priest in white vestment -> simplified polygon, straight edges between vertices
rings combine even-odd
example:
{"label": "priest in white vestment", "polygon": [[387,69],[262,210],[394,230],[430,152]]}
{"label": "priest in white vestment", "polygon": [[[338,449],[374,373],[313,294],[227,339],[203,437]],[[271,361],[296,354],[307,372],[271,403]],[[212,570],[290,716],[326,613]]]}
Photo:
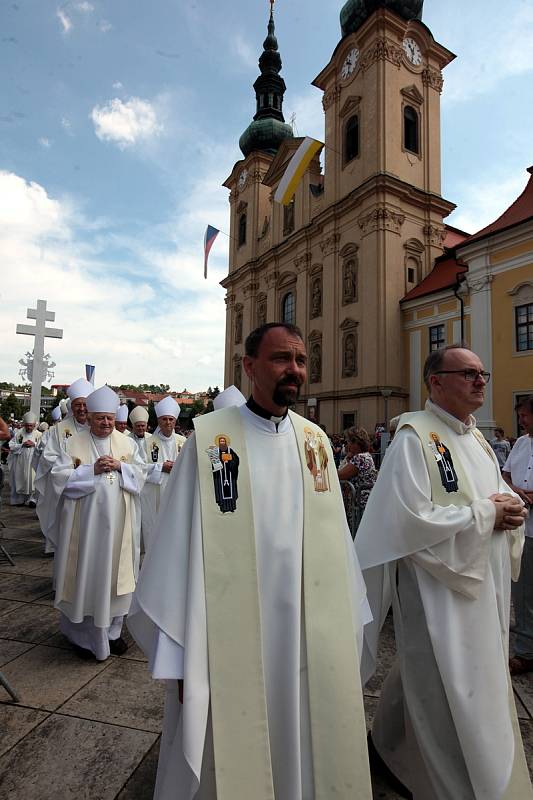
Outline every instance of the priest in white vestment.
{"label": "priest in white vestment", "polygon": [[86,400],[90,428],[70,438],[52,469],[52,480],[61,497],[59,509],[59,537],[55,560],[56,593],[54,606],[61,611],[61,631],[71,641],[80,657],[105,660],[110,653],[121,655],[127,646],[121,636],[123,620],[129,609],[138,569],[140,550],[140,511],[139,496],[144,482],[145,467],[132,440],[114,430],[114,420],[119,398],[109,387],[104,386],[90,394]]}
{"label": "priest in white vestment", "polygon": [[143,539],[145,550],[150,546],[162,497],[166,489],[170,473],[186,441],[184,437],[174,431],[180,411],[179,405],[172,397],[168,396],[154,405],[158,422],[158,426],[147,444],[149,457],[148,458],[149,465],[143,498]]}
{"label": "priest in white vestment", "polygon": [[123,434],[128,433],[127,423],[129,410],[127,404],[121,404],[117,410],[115,421],[115,429]]}
{"label": "priest in white vestment", "polygon": [[[327,439],[316,425],[287,410],[297,399],[306,377],[307,358],[300,331],[292,325],[270,324],[257,329],[247,339],[244,366],[252,381],[252,398],[246,403],[195,418],[195,433],[188,440],[170,476],[154,539],[144,561],[127,626],[147,655],[153,677],[169,681],[155,796],[156,800],[260,800],[371,799],[363,703],[358,674],[363,624],[369,620],[365,589],[345,517],[336,471],[330,470],[330,491],[318,492],[305,460],[305,439],[311,430],[330,451]],[[226,505],[220,501],[216,486],[221,484]]]}
{"label": "priest in white vestment", "polygon": [[37,418],[31,411],[24,414],[22,428],[18,430],[9,443],[10,495],[10,505],[27,505],[31,507],[36,507],[35,486],[35,471],[33,465],[33,458],[36,447],[39,443],[42,435],[36,428]]}
{"label": "priest in white vestment", "polygon": [[[136,406],[131,412],[129,417],[132,428],[130,436],[137,446],[142,460],[147,464],[152,465],[150,447],[149,447],[152,436],[147,430],[149,415],[147,409],[141,406]],[[148,496],[149,491],[146,482],[141,492],[140,503],[141,501],[141,539],[146,550],[144,529],[145,525],[149,526],[152,518],[151,511],[152,505],[151,500]]]}
{"label": "priest in white vestment", "polygon": [[65,451],[69,438],[88,429],[87,418],[86,397],[94,391],[93,385],[84,378],[79,378],[68,387],[67,394],[71,405],[69,414],[61,419],[61,403],[65,403],[66,410],[66,401],[61,401],[59,406],[53,409],[52,413],[55,423],[44,444],[42,454],[37,468],[35,481],[38,498],[37,503],[37,513],[45,541],[45,553],[53,554],[57,545],[58,525],[57,510],[59,505],[60,495],[51,478],[51,471],[58,457]]}
{"label": "priest in white vestment", "polygon": [[379,628],[392,601],[398,657],[384,684],[372,731],[371,760],[387,769],[408,789],[402,795],[417,800],[525,800],[533,798],[508,672],[508,645],[511,577],[517,579],[523,542],[524,506],[501,479],[499,466],[491,447],[478,430],[472,413],[483,404],[486,383],[490,378],[476,354],[466,348],[452,346],[429,354],[423,374],[430,396],[424,411],[403,415],[367,505],[356,538],[356,548],[367,586],[374,623],[365,630],[364,679],[373,671]]}

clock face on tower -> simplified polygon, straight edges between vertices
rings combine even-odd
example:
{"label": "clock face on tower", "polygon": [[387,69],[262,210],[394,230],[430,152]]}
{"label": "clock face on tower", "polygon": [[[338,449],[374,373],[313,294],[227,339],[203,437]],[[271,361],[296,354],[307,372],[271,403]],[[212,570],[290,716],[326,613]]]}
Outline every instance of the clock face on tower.
{"label": "clock face on tower", "polygon": [[420,47],[417,42],[413,39],[408,37],[404,39],[403,44],[403,48],[407,58],[409,62],[415,66],[420,66],[422,63],[422,53]]}
{"label": "clock face on tower", "polygon": [[245,168],[240,174],[237,185],[239,191],[242,191],[246,182],[248,176],[248,172]]}
{"label": "clock face on tower", "polygon": [[341,68],[341,77],[344,81],[346,79],[351,75],[352,75],[356,68],[359,60],[360,53],[358,48],[354,47],[347,55],[343,64]]}

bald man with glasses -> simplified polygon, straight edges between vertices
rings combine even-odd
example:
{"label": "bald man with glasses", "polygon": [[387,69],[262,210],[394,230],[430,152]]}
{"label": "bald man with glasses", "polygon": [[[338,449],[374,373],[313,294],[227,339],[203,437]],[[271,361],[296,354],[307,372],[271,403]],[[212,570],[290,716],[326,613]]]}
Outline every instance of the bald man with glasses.
{"label": "bald man with glasses", "polygon": [[524,538],[525,504],[503,480],[496,457],[471,416],[482,405],[490,376],[477,355],[465,347],[451,346],[431,353],[425,363],[424,378],[430,396],[423,411],[403,415],[366,508],[356,539],[356,548],[367,585],[374,622],[365,629],[364,680],[374,671],[379,627],[392,603],[398,657],[385,681],[369,741],[371,766],[384,772],[401,796],[424,800],[531,800],[533,795],[514,705],[508,666],[508,642],[511,578],[517,581]]}

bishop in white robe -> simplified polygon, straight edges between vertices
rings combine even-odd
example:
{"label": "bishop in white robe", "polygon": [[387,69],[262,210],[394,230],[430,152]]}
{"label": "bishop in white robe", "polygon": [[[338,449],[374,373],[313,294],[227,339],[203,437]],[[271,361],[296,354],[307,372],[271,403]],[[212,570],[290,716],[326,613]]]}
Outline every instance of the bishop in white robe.
{"label": "bishop in white robe", "polygon": [[168,483],[170,472],[180,453],[186,439],[175,431],[175,427],[180,411],[179,405],[172,397],[168,396],[155,405],[155,411],[158,421],[158,426],[147,444],[149,456],[148,461],[149,465],[145,488],[143,495],[143,540],[145,549],[148,550],[152,539],[160,504]]}
{"label": "bishop in white robe", "polygon": [[61,612],[61,631],[75,646],[80,656],[105,660],[110,653],[121,654],[127,648],[120,635],[124,617],[128,612],[138,570],[140,550],[140,516],[139,497],[144,481],[145,467],[132,440],[114,430],[114,419],[119,397],[105,385],[87,397],[90,429],[72,437],[52,468],[52,481],[61,498],[59,510],[59,535],[55,559],[56,594],[55,605]]}
{"label": "bishop in white robe", "polygon": [[[358,674],[363,624],[369,620],[365,589],[346,522],[338,483],[333,472],[331,492],[316,492],[314,478],[305,465],[304,442],[309,432],[322,436],[317,426],[287,412],[287,402],[295,402],[306,373],[306,354],[300,334],[292,325],[264,326],[248,347],[244,367],[252,377],[254,396],[247,405],[223,409],[195,420],[196,433],[188,440],[170,476],[153,541],[145,559],[127,625],[148,657],[153,677],[169,681],[155,800],[212,800],[226,796],[236,800],[314,800],[319,797],[341,800],[371,800],[363,706]],[[239,458],[236,504],[225,511],[218,505],[213,478],[236,453]],[[327,508],[325,529],[313,528]],[[320,593],[321,600],[313,606],[313,591]],[[320,557],[314,546],[326,547]],[[274,369],[270,356],[278,353]]]}
{"label": "bishop in white robe", "polygon": [[364,679],[374,671],[378,632],[392,601],[398,657],[383,686],[371,739],[381,759],[417,800],[525,800],[533,796],[516,715],[508,667],[508,644],[511,576],[517,577],[523,540],[523,506],[501,479],[498,462],[470,413],[482,404],[487,378],[478,356],[465,348],[451,347],[429,355],[424,375],[432,397],[423,412],[403,415],[366,507],[356,538],[356,548],[366,582],[374,623],[365,632]]}
{"label": "bishop in white robe", "polygon": [[9,442],[10,495],[10,505],[36,505],[35,492],[35,471],[33,465],[34,452],[40,441],[42,434],[36,427],[37,419],[33,412],[27,412],[23,417],[23,426]]}
{"label": "bishop in white robe", "polygon": [[129,432],[127,427],[127,423],[129,410],[127,404],[121,404],[117,410],[115,421],[115,429],[120,432],[124,434],[128,434]]}
{"label": "bishop in white robe", "polygon": [[[130,436],[138,448],[141,459],[148,465],[153,466],[151,459],[150,441],[152,436],[147,430],[149,415],[145,407],[137,406],[130,413],[129,418],[132,426],[132,430]],[[152,501],[149,495],[150,490],[145,483],[141,492],[140,503],[141,501],[141,538],[143,545],[145,542],[145,526],[149,527],[152,519]]]}
{"label": "bishop in white robe", "polygon": [[45,553],[53,554],[56,548],[58,532],[58,522],[57,513],[60,497],[58,488],[51,479],[51,471],[55,463],[61,454],[65,452],[69,438],[88,429],[87,418],[86,397],[95,390],[93,385],[84,378],[79,378],[68,387],[67,394],[71,405],[69,414],[62,420],[60,406],[54,408],[52,414],[56,424],[52,428],[43,446],[42,454],[37,467],[35,481],[37,496],[37,513],[45,541]]}

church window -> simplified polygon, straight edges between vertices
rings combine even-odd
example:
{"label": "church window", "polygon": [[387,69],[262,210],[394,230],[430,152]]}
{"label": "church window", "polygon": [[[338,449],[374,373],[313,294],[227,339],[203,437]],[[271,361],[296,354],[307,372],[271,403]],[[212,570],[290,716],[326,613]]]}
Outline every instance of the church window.
{"label": "church window", "polygon": [[432,326],[429,329],[429,335],[430,339],[429,346],[430,352],[437,350],[445,346],[445,327],[443,323],[438,325]]}
{"label": "church window", "polygon": [[247,217],[246,213],[242,213],[239,219],[238,242],[238,247],[242,246],[246,244],[247,226]]}
{"label": "church window", "polygon": [[345,128],[345,137],[344,160],[347,163],[355,158],[359,155],[359,115],[354,115],[347,121]]}
{"label": "church window", "polygon": [[259,100],[259,107],[262,108],[264,107],[265,103],[265,97],[264,95],[260,95]]}
{"label": "church window", "polygon": [[296,320],[295,308],[295,296],[293,292],[288,292],[290,293],[285,294],[282,301],[282,322],[290,324],[295,324]]}
{"label": "church window", "polygon": [[533,303],[522,305],[515,307],[516,323],[516,348],[518,352],[533,350]]}
{"label": "church window", "polygon": [[268,96],[268,104],[271,108],[273,105],[273,97],[274,97],[273,93],[270,93]]}
{"label": "church window", "polygon": [[404,146],[406,150],[414,153],[419,154],[420,150],[419,139],[419,118],[417,113],[412,106],[405,106],[404,111]]}

